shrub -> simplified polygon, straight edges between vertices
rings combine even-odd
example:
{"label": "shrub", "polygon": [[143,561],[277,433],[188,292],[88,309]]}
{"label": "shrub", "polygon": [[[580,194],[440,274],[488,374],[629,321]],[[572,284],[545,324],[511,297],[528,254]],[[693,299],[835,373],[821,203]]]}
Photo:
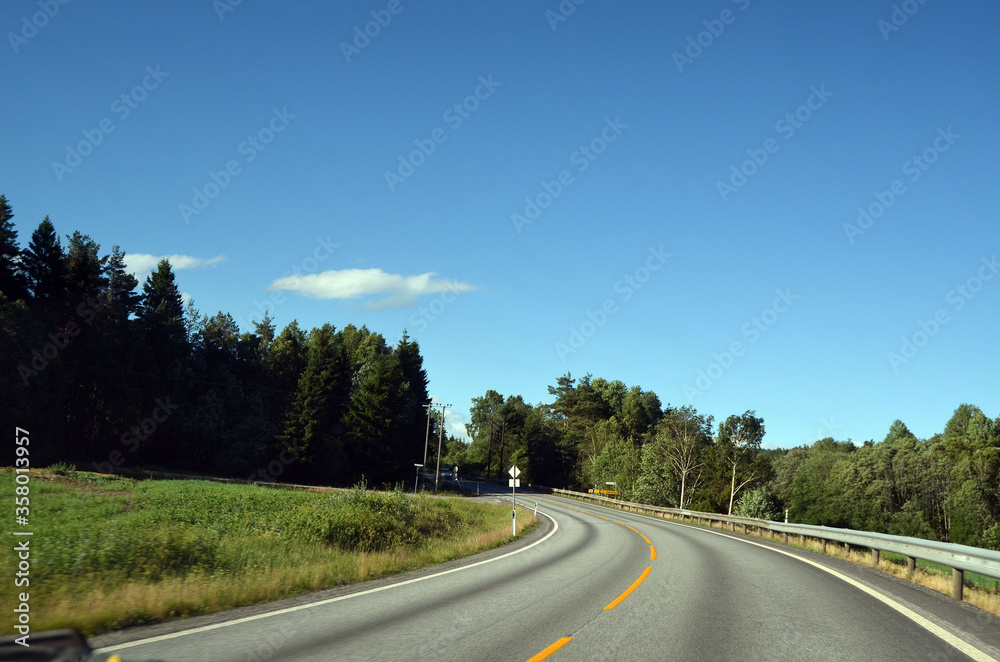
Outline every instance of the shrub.
{"label": "shrub", "polygon": [[737,516],[776,521],[780,520],[782,515],[780,508],[774,495],[765,488],[757,488],[741,495],[732,513]]}

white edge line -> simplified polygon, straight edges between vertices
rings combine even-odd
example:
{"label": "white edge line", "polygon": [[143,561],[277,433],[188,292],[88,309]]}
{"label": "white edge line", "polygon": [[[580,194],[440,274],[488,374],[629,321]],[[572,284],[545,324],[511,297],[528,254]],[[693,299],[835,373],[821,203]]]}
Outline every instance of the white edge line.
{"label": "white edge line", "polygon": [[929,632],[978,662],[998,662],[995,658],[936,624],[893,599],[839,572],[820,563],[774,547],[711,530],[679,523],[673,522],[678,525],[703,531],[779,553],[813,566],[838,578],[871,596],[908,618]]}
{"label": "white edge line", "polygon": [[101,648],[94,651],[94,653],[107,653],[213,630],[320,606],[399,587],[465,570],[503,559],[528,550],[546,541],[558,531],[558,522],[550,515],[540,510],[539,514],[545,515],[554,523],[554,529],[543,538],[520,549],[509,552],[500,556],[425,576],[337,597],[269,612],[167,634]]}

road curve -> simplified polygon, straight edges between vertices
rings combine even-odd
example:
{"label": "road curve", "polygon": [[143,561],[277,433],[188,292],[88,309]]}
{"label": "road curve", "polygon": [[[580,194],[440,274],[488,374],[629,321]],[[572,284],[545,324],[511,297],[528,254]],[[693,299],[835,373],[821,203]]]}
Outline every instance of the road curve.
{"label": "road curve", "polygon": [[523,495],[518,503],[538,504],[543,527],[515,545],[443,566],[264,606],[104,636],[90,642],[103,654],[117,653],[125,662],[207,660],[215,662],[281,660],[305,661],[394,660],[518,661],[637,660],[1000,660],[1000,619],[940,595],[859,566],[743,536],[674,523],[556,497]]}

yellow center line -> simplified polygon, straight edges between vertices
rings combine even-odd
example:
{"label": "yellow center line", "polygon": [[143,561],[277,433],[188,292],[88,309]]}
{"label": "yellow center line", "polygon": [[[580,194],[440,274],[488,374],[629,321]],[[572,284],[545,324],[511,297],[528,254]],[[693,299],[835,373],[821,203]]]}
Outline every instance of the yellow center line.
{"label": "yellow center line", "polygon": [[531,658],[526,662],[540,662],[545,659],[571,641],[572,637],[563,637],[558,640]]}
{"label": "yellow center line", "polygon": [[646,568],[637,580],[619,596],[613,601],[603,608],[605,610],[610,610],[615,608],[637,588],[648,576],[651,570],[651,566]]}
{"label": "yellow center line", "polygon": [[[635,528],[622,522],[605,517],[589,511],[581,510],[579,512],[593,515],[600,518],[628,528],[639,535],[650,545],[651,557],[651,561],[656,560],[656,551],[650,539]],[[616,605],[620,601],[626,596],[623,595],[619,600],[612,604]],[[614,607],[606,607],[605,609],[612,608]]]}

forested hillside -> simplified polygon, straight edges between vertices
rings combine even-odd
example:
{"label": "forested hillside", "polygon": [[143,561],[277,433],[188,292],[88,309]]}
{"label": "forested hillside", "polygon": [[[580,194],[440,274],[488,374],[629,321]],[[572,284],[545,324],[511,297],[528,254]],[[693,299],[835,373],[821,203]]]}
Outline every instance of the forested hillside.
{"label": "forested hillside", "polygon": [[349,484],[365,476],[371,483],[394,482],[410,475],[413,462],[422,456],[426,422],[427,379],[418,345],[405,335],[393,347],[379,334],[349,324],[338,330],[329,324],[306,331],[293,321],[279,331],[268,317],[242,333],[231,315],[221,311],[209,317],[183,304],[170,263],[164,259],[141,285],[126,271],[125,256],[116,245],[108,255],[91,238],[76,231],[63,242],[48,216],[35,228],[25,249],[20,249],[10,204],[0,195],[0,407],[6,424],[30,430],[32,465],[41,466],[58,461],[75,463],[81,468],[106,470],[113,466],[152,466],[254,479]]}
{"label": "forested hillside", "polygon": [[549,388],[552,403],[529,405],[519,396],[505,397],[493,390],[473,399],[468,447],[454,443],[445,459],[499,477],[512,462],[522,469],[525,482],[561,487],[615,489],[623,499],[658,505],[714,512],[731,512],[779,520],[788,508],[790,521],[898,534],[1000,549],[1000,419],[991,420],[977,407],[962,403],[939,435],[919,440],[898,420],[881,442],[867,441],[860,445],[828,438],[790,450],[763,450],[764,421],[752,411],[731,415],[718,423],[691,407],[664,406],[654,392],[588,375],[578,380],[567,373]]}
{"label": "forested hillside", "polygon": [[[126,271],[124,255],[116,245],[108,255],[88,236],[75,232],[62,241],[48,217],[35,228],[25,250],[20,250],[10,204],[0,195],[0,407],[6,422],[31,431],[33,466],[59,461],[105,471],[116,466],[160,467],[263,480],[350,484],[364,476],[374,485],[410,479],[413,463],[423,457],[428,380],[417,344],[404,335],[394,347],[364,327],[324,325],[307,331],[292,321],[279,332],[268,317],[241,332],[231,315],[220,311],[209,318],[183,302],[166,259],[141,284]],[[861,529],[1000,548],[1000,423],[972,405],[961,404],[940,434],[920,440],[897,420],[881,442],[822,439],[794,449],[764,450],[765,422],[752,409],[718,421],[694,408],[665,406],[654,392],[589,375],[577,380],[567,373],[549,387],[550,402],[535,404],[491,390],[473,399],[467,431],[470,443],[447,436],[443,465],[500,477],[512,463],[520,466],[524,482],[559,487],[616,489],[622,498],[659,505],[778,518],[787,510],[791,521]]]}

